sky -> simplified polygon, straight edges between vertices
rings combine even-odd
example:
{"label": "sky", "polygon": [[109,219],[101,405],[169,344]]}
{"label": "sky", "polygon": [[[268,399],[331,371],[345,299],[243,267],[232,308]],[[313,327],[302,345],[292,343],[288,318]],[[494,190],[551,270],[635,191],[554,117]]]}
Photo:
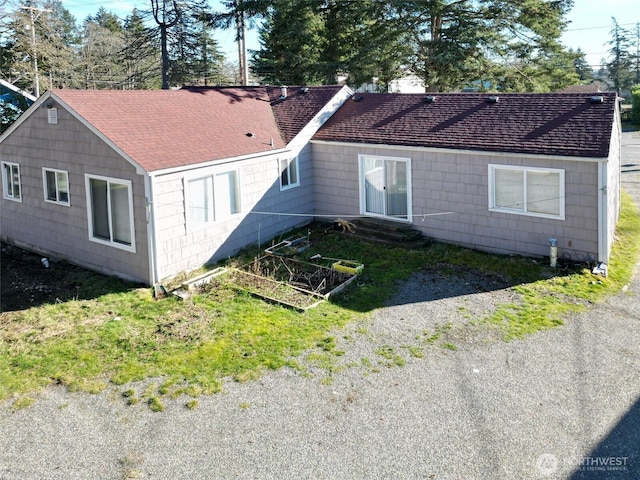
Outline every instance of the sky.
{"label": "sky", "polygon": [[[575,0],[573,8],[567,17],[570,23],[566,32],[562,38],[563,43],[576,51],[579,47],[586,55],[587,61],[595,70],[599,67],[601,59],[607,56],[607,51],[610,47],[606,44],[609,40],[614,17],[620,26],[635,33],[636,24],[640,23],[640,9],[639,0]],[[150,4],[149,0],[112,0],[108,2],[92,0],[62,0],[62,5],[73,14],[79,23],[88,16],[95,14],[101,6],[123,18],[130,14],[134,7],[141,10],[148,9]],[[231,29],[216,32],[215,36],[221,50],[229,60],[235,60],[237,56],[237,46],[234,42],[235,36],[235,31]],[[247,34],[247,49],[259,49],[258,36],[256,30],[249,30]],[[223,10],[219,0],[209,0],[214,10]]]}

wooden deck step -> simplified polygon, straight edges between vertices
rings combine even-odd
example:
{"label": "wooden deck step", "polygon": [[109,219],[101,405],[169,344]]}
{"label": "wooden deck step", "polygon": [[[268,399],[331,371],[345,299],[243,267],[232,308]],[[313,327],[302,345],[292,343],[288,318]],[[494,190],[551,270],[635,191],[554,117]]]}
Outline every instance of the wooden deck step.
{"label": "wooden deck step", "polygon": [[364,218],[348,222],[348,225],[340,224],[334,221],[334,227],[345,235],[392,245],[403,246],[409,248],[418,248],[423,247],[429,244],[430,240],[424,236],[421,232],[415,229],[410,225],[393,222],[372,218]]}

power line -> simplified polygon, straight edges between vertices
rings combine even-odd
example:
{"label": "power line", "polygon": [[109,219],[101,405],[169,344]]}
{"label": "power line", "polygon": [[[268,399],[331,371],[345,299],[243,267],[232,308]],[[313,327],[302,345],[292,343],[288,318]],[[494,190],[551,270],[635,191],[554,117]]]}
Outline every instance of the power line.
{"label": "power line", "polygon": [[[574,28],[565,30],[565,32],[580,31],[591,30],[600,29],[605,29],[605,28],[609,29],[613,27],[611,25],[607,25],[605,26],[594,26],[588,27]],[[630,23],[618,24],[618,26],[628,26],[635,25],[639,22],[632,22],[634,23]]]}

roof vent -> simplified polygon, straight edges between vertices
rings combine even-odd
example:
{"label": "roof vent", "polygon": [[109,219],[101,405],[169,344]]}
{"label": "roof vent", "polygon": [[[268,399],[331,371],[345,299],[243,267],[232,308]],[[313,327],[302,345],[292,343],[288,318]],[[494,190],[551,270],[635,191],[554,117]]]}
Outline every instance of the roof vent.
{"label": "roof vent", "polygon": [[284,99],[287,98],[287,86],[281,86],[281,94],[280,99]]}
{"label": "roof vent", "polygon": [[250,132],[246,133],[245,135],[250,138],[254,138],[256,135],[254,133]]}
{"label": "roof vent", "polygon": [[589,99],[589,103],[592,104],[600,104],[604,103],[604,97],[602,96],[591,96]]}
{"label": "roof vent", "polygon": [[304,94],[308,93],[309,89],[308,87],[302,87],[299,91],[299,93]]}
{"label": "roof vent", "polygon": [[424,97],[423,100],[424,103],[434,103],[436,99],[436,96],[434,95],[431,95]]}
{"label": "roof vent", "polygon": [[353,101],[355,102],[359,102],[365,98],[361,95],[354,95],[352,98]]}
{"label": "roof vent", "polygon": [[492,103],[498,103],[499,99],[499,97],[497,96],[490,96],[486,98],[486,102],[491,104]]}

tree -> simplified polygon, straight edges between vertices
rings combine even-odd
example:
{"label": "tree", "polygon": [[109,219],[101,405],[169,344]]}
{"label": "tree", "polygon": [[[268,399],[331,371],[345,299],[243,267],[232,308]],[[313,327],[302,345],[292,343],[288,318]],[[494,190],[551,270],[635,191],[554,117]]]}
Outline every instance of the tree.
{"label": "tree", "polygon": [[300,85],[320,83],[323,74],[318,71],[322,50],[325,42],[324,22],[314,0],[295,1],[291,0],[276,0],[267,14],[266,19],[260,30],[260,37],[261,49],[255,53],[252,63],[254,74],[268,84]]}
{"label": "tree", "polygon": [[575,70],[578,75],[581,82],[586,83],[593,81],[595,77],[595,74],[592,67],[589,64],[586,59],[585,53],[579,48],[575,52],[571,49],[569,50],[569,54],[575,55],[573,63]]}
{"label": "tree", "polygon": [[191,78],[195,47],[202,39],[198,25],[205,21],[208,27],[213,26],[214,18],[212,14],[208,13],[208,8],[205,0],[190,0],[186,1],[170,0],[151,0],[153,18],[158,26],[160,38],[162,66],[162,89],[168,89],[171,81],[175,83],[183,83]]}
{"label": "tree", "polygon": [[100,7],[96,15],[87,17],[84,23],[82,46],[79,52],[84,88],[111,88],[122,83],[123,75],[123,68],[120,57],[120,53],[124,45],[124,35],[121,23],[117,16]]}
{"label": "tree", "polygon": [[285,84],[288,78],[335,83],[337,73],[348,73],[350,83],[357,85],[375,78],[384,86],[407,68],[421,75],[431,90],[454,90],[473,84],[485,89],[490,85],[507,89],[548,90],[576,81],[575,68],[571,65],[575,56],[563,48],[559,39],[566,25],[565,15],[573,4],[573,0],[486,0],[482,1],[468,0],[361,0],[357,2],[340,0],[311,1],[277,0],[270,9],[262,10],[264,3],[259,0],[243,0],[243,8],[257,15],[266,15],[267,20],[261,32],[262,47],[255,59],[257,70],[268,71]]}
{"label": "tree", "polygon": [[213,30],[214,20],[212,15],[202,11],[197,17],[197,23],[199,28],[196,32],[198,44],[198,55],[195,60],[193,73],[197,79],[197,83],[201,83],[206,86],[213,82],[219,81],[224,57],[219,51],[217,42],[212,34]]}
{"label": "tree", "polygon": [[[521,78],[517,85],[535,89],[540,80],[531,76],[544,75],[554,63],[548,60],[553,57],[557,59],[562,49],[559,39],[566,25],[565,16],[573,4],[573,0],[562,0],[550,2],[543,0],[488,0],[481,2],[466,0],[418,0],[414,1],[396,0],[393,4],[405,30],[412,33],[414,48],[414,70],[422,74],[431,91],[458,89],[472,81],[496,84],[506,75],[513,79]],[[542,64],[546,65],[542,70],[538,67]]]}
{"label": "tree", "polygon": [[409,38],[398,18],[394,16],[394,11],[388,3],[375,0],[362,0],[358,2],[344,2],[334,0],[326,2],[323,11],[327,41],[326,48],[322,51],[321,62],[326,83],[336,83],[336,73],[348,73],[350,83],[355,85],[376,80],[386,86],[392,80],[400,75],[401,67],[406,64],[411,52]]}
{"label": "tree", "polygon": [[636,23],[633,44],[632,46],[635,48],[635,52],[631,55],[631,59],[633,66],[633,83],[636,85],[640,85],[640,23]]}
{"label": "tree", "polygon": [[[266,19],[260,31],[261,49],[253,56],[253,71],[265,81],[270,83],[299,84],[336,83],[338,74],[347,73],[352,84],[371,82],[374,77],[385,85],[398,76],[402,66],[409,54],[408,40],[398,27],[395,19],[391,18],[392,11],[385,2],[374,0],[361,0],[357,2],[304,0],[305,1],[279,0],[274,2],[264,15]],[[252,12],[258,12],[258,3],[249,3]]]}
{"label": "tree", "polygon": [[217,47],[217,43],[211,33],[213,21],[212,15],[204,10],[190,12],[181,16],[180,20],[174,27],[170,52],[170,82],[174,84],[182,84],[186,83],[208,85],[210,78],[215,78],[220,67],[220,54]]}
{"label": "tree", "polygon": [[33,91],[37,96],[40,92],[39,84],[48,76],[50,83],[74,85],[74,71],[73,67],[74,49],[77,48],[78,38],[74,17],[64,8],[59,0],[48,0],[42,3],[32,2],[14,11],[10,27],[10,35],[13,40],[12,47],[13,53],[10,68],[18,77],[31,79],[33,83]]}
{"label": "tree", "polygon": [[621,27],[617,22],[612,16],[613,25],[611,32],[611,40],[607,43],[611,47],[609,53],[611,57],[610,61],[605,64],[613,84],[615,90],[619,95],[622,90],[630,87],[632,82],[631,67],[631,60],[629,50],[630,47],[629,32]]}
{"label": "tree", "polygon": [[154,31],[146,27],[143,14],[135,8],[130,15],[124,20],[123,29],[123,47],[119,53],[120,61],[123,68],[123,88],[132,89],[159,88],[161,84],[160,54],[158,54],[159,46]]}
{"label": "tree", "polygon": [[162,89],[169,89],[169,63],[168,36],[170,29],[178,23],[183,12],[177,0],[170,0],[168,3],[167,0],[151,0],[153,18],[158,26],[161,42],[162,81]]}
{"label": "tree", "polygon": [[632,123],[636,125],[640,125],[640,84],[635,84],[631,89],[632,104],[631,115],[631,119]]}

